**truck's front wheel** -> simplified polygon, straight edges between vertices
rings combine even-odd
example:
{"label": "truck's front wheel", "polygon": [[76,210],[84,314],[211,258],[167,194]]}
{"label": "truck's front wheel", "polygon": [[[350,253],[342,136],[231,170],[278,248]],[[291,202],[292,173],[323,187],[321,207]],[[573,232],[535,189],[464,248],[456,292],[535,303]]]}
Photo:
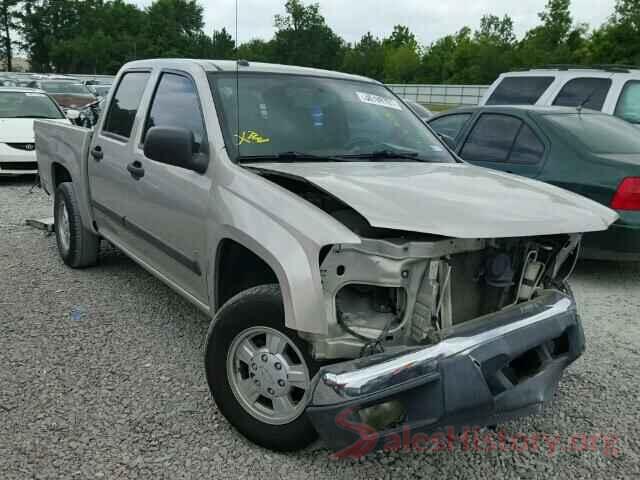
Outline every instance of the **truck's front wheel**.
{"label": "truck's front wheel", "polygon": [[80,268],[95,265],[98,255],[100,238],[84,227],[81,220],[78,202],[72,182],[64,182],[58,186],[55,193],[54,208],[54,225],[59,253],[65,264],[73,268]]}
{"label": "truck's front wheel", "polygon": [[220,410],[239,432],[257,444],[273,450],[284,451],[300,450],[316,439],[316,432],[306,416],[305,411],[309,399],[311,380],[318,368],[308,354],[306,346],[295,333],[284,326],[284,314],[280,290],[277,285],[266,285],[250,289],[238,295],[225,304],[212,322],[207,338],[205,357],[205,365],[208,383]]}

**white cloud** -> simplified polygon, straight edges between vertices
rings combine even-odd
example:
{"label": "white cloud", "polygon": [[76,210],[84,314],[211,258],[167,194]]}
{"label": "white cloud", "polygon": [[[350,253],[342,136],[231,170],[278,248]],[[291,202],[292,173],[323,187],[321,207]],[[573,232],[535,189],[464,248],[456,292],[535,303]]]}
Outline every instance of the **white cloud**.
{"label": "white cloud", "polygon": [[[350,42],[356,41],[368,31],[380,37],[388,35],[396,24],[408,25],[422,43],[427,44],[443,36],[454,32],[465,26],[477,28],[482,15],[489,13],[500,16],[507,14],[513,18],[517,35],[521,36],[538,23],[538,12],[543,10],[547,0],[452,0],[446,1],[420,0],[316,0],[329,25],[340,35]],[[239,0],[239,36],[241,41],[257,38],[269,39],[274,33],[274,14],[284,13],[284,0]],[[200,0],[204,6],[207,32],[224,27],[235,36],[235,0]],[[586,22],[595,28],[603,23],[613,11],[615,0],[572,0],[572,12],[575,22]],[[138,0],[137,4],[150,5],[150,0]]]}

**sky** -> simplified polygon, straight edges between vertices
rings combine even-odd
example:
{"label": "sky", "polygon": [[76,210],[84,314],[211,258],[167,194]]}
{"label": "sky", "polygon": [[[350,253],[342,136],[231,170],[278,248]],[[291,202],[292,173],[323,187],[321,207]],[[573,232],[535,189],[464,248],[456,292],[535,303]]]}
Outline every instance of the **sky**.
{"label": "sky", "polygon": [[[547,0],[313,0],[303,0],[305,4],[317,2],[330,27],[348,42],[356,42],[368,31],[381,38],[390,34],[396,24],[407,25],[415,34],[421,44],[426,45],[465,26],[477,28],[482,15],[490,13],[501,17],[506,14],[512,17],[518,38],[538,23],[537,13],[543,10]],[[239,38],[242,43],[253,38],[270,39],[274,33],[273,18],[275,14],[284,13],[284,0],[239,0]],[[235,0],[199,0],[204,7],[207,33],[225,27],[234,35],[235,29]],[[575,22],[585,22],[594,27],[600,26],[612,13],[615,0],[572,0],[572,12]],[[137,4],[147,6],[152,0],[136,0]]]}

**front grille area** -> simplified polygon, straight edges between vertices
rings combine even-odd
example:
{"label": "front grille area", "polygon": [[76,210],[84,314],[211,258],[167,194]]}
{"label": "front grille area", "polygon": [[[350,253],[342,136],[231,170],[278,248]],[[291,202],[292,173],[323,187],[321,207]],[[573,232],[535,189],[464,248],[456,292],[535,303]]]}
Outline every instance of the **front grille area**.
{"label": "front grille area", "polygon": [[23,171],[30,171],[37,170],[37,162],[0,162],[0,171],[4,170]]}
{"label": "front grille area", "polygon": [[6,143],[7,146],[17,149],[27,151],[34,151],[35,149],[35,144],[31,142],[32,143]]}

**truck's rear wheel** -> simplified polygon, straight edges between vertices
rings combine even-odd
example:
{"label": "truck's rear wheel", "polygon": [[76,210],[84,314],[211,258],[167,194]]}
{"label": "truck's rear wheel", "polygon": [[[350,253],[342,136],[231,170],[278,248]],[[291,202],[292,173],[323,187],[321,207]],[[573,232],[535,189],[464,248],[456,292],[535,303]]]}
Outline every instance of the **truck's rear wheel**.
{"label": "truck's rear wheel", "polygon": [[295,333],[284,326],[284,314],[280,290],[277,285],[266,285],[253,288],[239,294],[224,305],[212,322],[207,338],[205,354],[205,368],[210,389],[221,412],[240,433],[260,446],[279,451],[290,451],[302,449],[318,437],[305,413],[310,393],[310,382],[318,367],[308,354],[304,343]]}
{"label": "truck's rear wheel", "polygon": [[97,261],[99,249],[100,238],[84,227],[80,215],[78,202],[72,182],[64,182],[58,186],[55,193],[54,208],[54,224],[58,249],[60,256],[67,265],[73,268],[80,268],[94,265]]}

